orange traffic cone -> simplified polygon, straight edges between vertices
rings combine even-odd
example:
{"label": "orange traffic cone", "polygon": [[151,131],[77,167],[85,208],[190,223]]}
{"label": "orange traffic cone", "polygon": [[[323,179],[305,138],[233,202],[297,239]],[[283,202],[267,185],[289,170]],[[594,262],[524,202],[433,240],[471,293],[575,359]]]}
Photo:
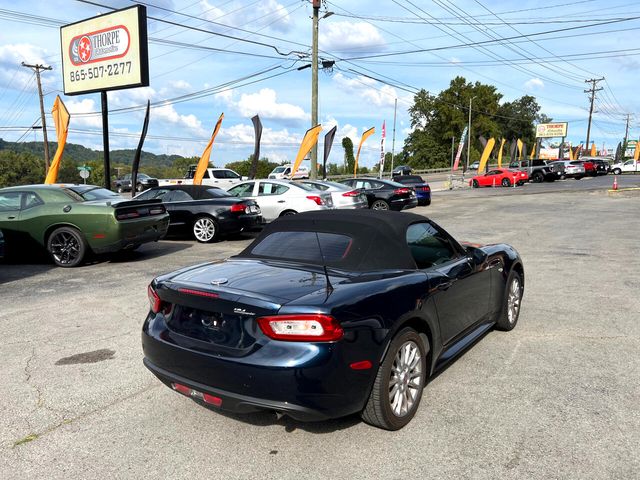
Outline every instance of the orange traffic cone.
{"label": "orange traffic cone", "polygon": [[612,189],[613,189],[614,191],[619,189],[618,188],[617,176],[614,176],[614,180]]}

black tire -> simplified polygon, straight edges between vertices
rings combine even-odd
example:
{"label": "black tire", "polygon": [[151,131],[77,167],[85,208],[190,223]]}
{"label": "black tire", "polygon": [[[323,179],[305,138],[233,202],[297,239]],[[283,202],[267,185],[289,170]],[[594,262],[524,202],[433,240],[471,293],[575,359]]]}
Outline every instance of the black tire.
{"label": "black tire", "polygon": [[542,173],[538,172],[535,172],[531,177],[532,182],[537,183],[541,183],[544,181],[544,177]]}
{"label": "black tire", "polygon": [[68,268],[79,266],[83,261],[87,252],[87,243],[81,232],[74,228],[70,227],[59,227],[50,234],[47,240],[47,250],[56,265],[61,267]]}
{"label": "black tire", "polygon": [[611,171],[611,173],[613,173],[615,175],[620,175],[622,172],[620,168],[616,168]]}
{"label": "black tire", "polygon": [[510,187],[511,185],[511,183],[509,179],[504,177],[501,183],[503,187]]}
{"label": "black tire", "polygon": [[375,199],[370,208],[373,210],[389,210],[389,205],[385,200],[379,199]]}
{"label": "black tire", "polygon": [[584,177],[580,176],[576,176],[575,178],[574,176],[575,180],[580,180]]}
{"label": "black tire", "polygon": [[473,180],[472,183],[472,187],[475,188],[479,188],[479,182],[477,180]]}
{"label": "black tire", "polygon": [[293,210],[285,210],[279,216],[281,217],[286,216],[295,215],[299,212],[297,212]]}
{"label": "black tire", "polygon": [[219,228],[216,220],[208,216],[199,216],[194,221],[192,225],[192,232],[195,239],[201,243],[209,243],[215,241],[219,235]]}
{"label": "black tire", "polygon": [[[429,350],[418,333],[410,328],[404,328],[393,338],[383,361],[378,370],[367,404],[361,414],[362,419],[369,424],[387,430],[398,430],[408,424],[415,414],[419,406],[427,376],[427,364],[426,360]],[[414,366],[415,356],[409,365],[403,365],[400,352],[406,348],[418,352],[420,357]],[[391,401],[392,389],[396,390],[394,401]],[[394,412],[394,407],[400,407],[398,413]],[[397,388],[391,386],[393,379]],[[411,379],[416,379],[417,383],[412,384]],[[404,405],[407,409],[402,412]]]}
{"label": "black tire", "polygon": [[496,323],[495,328],[504,331],[510,331],[516,326],[520,312],[521,302],[524,290],[524,284],[521,276],[517,271],[513,270],[508,276],[503,302],[503,306]]}

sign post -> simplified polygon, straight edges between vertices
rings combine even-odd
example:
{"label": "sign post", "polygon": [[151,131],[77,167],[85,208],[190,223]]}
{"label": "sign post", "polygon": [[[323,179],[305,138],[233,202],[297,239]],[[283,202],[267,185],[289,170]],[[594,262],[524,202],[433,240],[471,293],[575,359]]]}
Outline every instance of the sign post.
{"label": "sign post", "polygon": [[101,92],[105,181],[105,187],[110,188],[110,168],[108,130],[108,114],[107,91],[121,89],[145,86],[149,84],[146,7],[138,5],[63,26],[60,30],[64,95],[74,95]]}

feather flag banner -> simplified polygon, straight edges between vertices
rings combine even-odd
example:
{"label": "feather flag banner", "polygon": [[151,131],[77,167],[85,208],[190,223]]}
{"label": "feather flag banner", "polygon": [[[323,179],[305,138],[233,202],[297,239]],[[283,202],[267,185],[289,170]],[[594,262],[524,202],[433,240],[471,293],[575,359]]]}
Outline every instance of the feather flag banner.
{"label": "feather flag banner", "polygon": [[357,176],[357,170],[358,166],[359,156],[360,155],[362,146],[366,140],[368,138],[375,133],[375,128],[373,127],[364,132],[362,135],[360,144],[355,158],[354,169],[354,176]]}
{"label": "feather flag banner", "polygon": [[294,178],[295,174],[299,168],[301,163],[305,156],[309,153],[312,148],[317,142],[322,126],[319,124],[306,131],[305,135],[302,141],[291,172],[291,178]]}
{"label": "feather flag banner", "polygon": [[480,161],[478,169],[478,173],[482,172],[485,168],[490,155],[493,149],[495,144],[495,138],[490,138],[486,143]]}
{"label": "feather flag banner", "polygon": [[212,136],[199,161],[196,170],[193,180],[193,185],[201,185],[204,174],[209,164],[212,147],[216,137],[221,127],[222,122],[224,117],[224,113],[222,113],[219,118],[214,129]]}
{"label": "feather flag banner", "polygon": [[57,96],[54,102],[54,105],[52,111],[58,143],[57,149],[44,182],[46,184],[51,184],[56,183],[61,161],[67,138],[70,119],[70,115],[62,100]]}
{"label": "feather flag banner", "polygon": [[498,168],[502,168],[502,163],[503,149],[506,142],[506,140],[504,137],[501,141],[500,147],[497,158]]}

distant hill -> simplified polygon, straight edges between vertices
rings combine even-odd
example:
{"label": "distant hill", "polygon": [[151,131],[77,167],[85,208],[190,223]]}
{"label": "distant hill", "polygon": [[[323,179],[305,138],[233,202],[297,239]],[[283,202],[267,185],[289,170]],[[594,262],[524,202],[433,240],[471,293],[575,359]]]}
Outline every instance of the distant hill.
{"label": "distant hill", "polygon": [[[70,160],[77,164],[80,164],[91,161],[101,161],[104,153],[100,150],[93,150],[78,144],[67,143],[65,147],[64,156],[65,160]],[[10,142],[0,139],[0,151],[5,150],[21,153],[25,152],[33,154],[40,157],[44,157],[44,142]],[[143,150],[141,158],[141,162],[145,164],[152,164],[160,167],[167,166],[172,166],[176,160],[184,159],[179,155],[168,155],[164,154],[158,155]],[[135,153],[134,149],[110,150],[110,163],[117,164],[131,165]],[[57,147],[57,143],[49,142],[49,146],[50,156],[53,157]]]}

